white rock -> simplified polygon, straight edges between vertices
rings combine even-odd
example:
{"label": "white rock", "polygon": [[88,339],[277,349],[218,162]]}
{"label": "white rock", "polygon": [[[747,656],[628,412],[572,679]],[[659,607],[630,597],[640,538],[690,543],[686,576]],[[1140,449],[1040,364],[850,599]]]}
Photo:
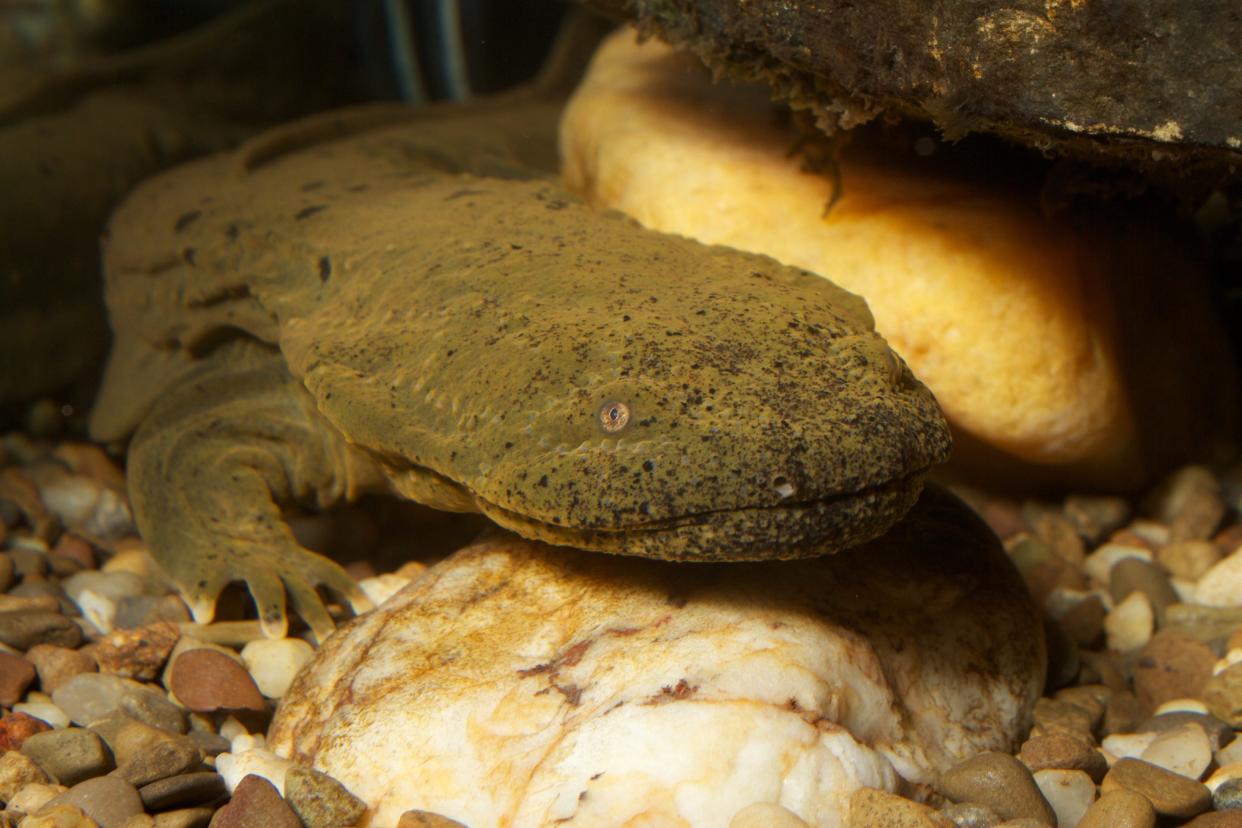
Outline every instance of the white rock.
{"label": "white rock", "polygon": [[1095,799],[1096,787],[1090,776],[1082,770],[1052,769],[1045,769],[1034,772],[1034,779],[1048,803],[1052,806],[1057,818],[1057,828],[1074,828]]}
{"label": "white rock", "polygon": [[283,791],[285,776],[292,763],[267,749],[258,748],[248,750],[242,753],[221,753],[216,758],[216,769],[221,774],[230,793],[232,793],[236,786],[246,775],[255,774],[266,779],[274,785],[278,791]]}
{"label": "white rock", "polygon": [[144,580],[139,576],[131,572],[119,571],[106,572],[93,570],[83,570],[70,576],[63,581],[62,588],[71,599],[77,602],[82,592],[88,590],[118,602],[126,598],[142,595],[145,587]]}
{"label": "white rock", "polygon": [[1082,570],[1095,583],[1108,585],[1111,568],[1119,561],[1129,557],[1134,557],[1147,561],[1152,561],[1152,554],[1147,548],[1131,546],[1114,543],[1106,543],[1087,556],[1083,561]]}
{"label": "white rock", "polygon": [[1231,606],[1242,605],[1242,549],[1232,553],[1210,568],[1198,581],[1196,591],[1200,603],[1213,606]]}
{"label": "white rock", "polygon": [[1178,598],[1181,603],[1198,603],[1197,582],[1176,578],[1170,578],[1169,582]]}
{"label": "white rock", "polygon": [[314,655],[314,648],[304,640],[295,638],[253,640],[246,644],[241,651],[241,658],[263,695],[269,698],[278,699],[284,695],[297,673]]}
{"label": "white rock", "polygon": [[366,578],[359,582],[359,586],[375,606],[379,606],[410,583],[412,579],[395,573],[385,573],[380,575]]}
{"label": "white rock", "polygon": [[54,797],[69,790],[66,786],[57,784],[27,783],[21,787],[7,804],[6,811],[20,812],[26,814],[34,814]]}
{"label": "white rock", "polygon": [[1236,738],[1225,746],[1216,751],[1215,757],[1218,765],[1222,767],[1231,764],[1238,763],[1242,763],[1242,739]]}
{"label": "white rock", "polygon": [[1157,549],[1168,544],[1171,538],[1171,532],[1169,526],[1161,521],[1143,518],[1137,518],[1125,527]]}
{"label": "white rock", "polygon": [[1140,757],[1155,739],[1157,734],[1153,732],[1144,732],[1140,733],[1123,733],[1107,735],[1101,742],[1102,749],[1117,759]]}
{"label": "white rock", "polygon": [[369,805],[373,824],[392,824],[411,807],[437,812],[476,828],[628,824],[727,825],[739,810],[756,802],[779,804],[815,828],[840,826],[852,791],[864,785],[892,791],[899,785],[895,770],[916,783],[981,750],[1005,750],[1019,734],[1043,683],[1037,609],[994,538],[977,531],[959,501],[927,492],[913,516],[883,538],[855,550],[803,561],[697,567],[548,547],[503,536],[466,548],[437,565],[379,609],[355,620],[331,637],[282,700],[268,740],[277,753],[330,774]]}
{"label": "white rock", "polygon": [[1209,712],[1206,705],[1200,700],[1195,698],[1175,698],[1167,701],[1159,705],[1155,710],[1153,715],[1159,715],[1172,712],[1186,712],[1206,714]]}
{"label": "white rock", "polygon": [[740,810],[729,823],[729,828],[808,828],[807,823],[792,812],[782,806],[769,803],[755,803]]}
{"label": "white rock", "polygon": [[29,700],[12,705],[13,712],[23,713],[41,720],[56,728],[65,728],[71,726],[71,720],[63,710],[49,699],[45,701]]}
{"label": "white rock", "polygon": [[1195,723],[1191,722],[1160,732],[1138,758],[1192,779],[1198,780],[1212,761],[1212,751],[1210,742],[1202,727]]}
{"label": "white rock", "polygon": [[230,752],[234,754],[242,754],[252,750],[264,749],[267,747],[265,734],[260,733],[256,734],[246,733],[241,733],[232,738],[230,745]]}
{"label": "white rock", "polygon": [[90,589],[83,589],[77,595],[75,602],[81,612],[83,617],[93,628],[101,633],[106,634],[113,630],[117,611],[117,602],[107,596]]}
{"label": "white rock", "polygon": [[1234,779],[1242,778],[1242,762],[1234,762],[1220,766],[1204,783],[1214,793],[1219,786],[1225,782]]}
{"label": "white rock", "polygon": [[1224,657],[1216,661],[1213,667],[1213,675],[1223,672],[1236,663],[1242,662],[1242,648],[1235,648],[1227,652]]}
{"label": "white rock", "polygon": [[1145,645],[1151,637],[1154,627],[1154,613],[1149,599],[1143,592],[1135,591],[1109,611],[1104,620],[1104,627],[1109,648],[1116,652],[1129,652]]}

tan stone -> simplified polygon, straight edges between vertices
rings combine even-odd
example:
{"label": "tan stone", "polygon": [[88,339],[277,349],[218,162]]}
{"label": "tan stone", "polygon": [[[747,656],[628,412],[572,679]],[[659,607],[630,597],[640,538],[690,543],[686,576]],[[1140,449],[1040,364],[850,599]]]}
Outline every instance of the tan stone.
{"label": "tan stone", "polygon": [[954,823],[936,811],[926,806],[887,792],[871,788],[860,788],[850,797],[849,806],[848,828],[955,828]]}
{"label": "tan stone", "polygon": [[1203,784],[1139,759],[1126,758],[1117,761],[1110,770],[1101,784],[1101,790],[1105,792],[1123,788],[1139,793],[1148,799],[1159,815],[1180,819],[1187,819],[1201,813],[1211,807],[1211,793]]}
{"label": "tan stone", "polygon": [[1123,788],[1103,792],[1099,798],[1085,813],[1077,828],[1155,828],[1157,819],[1156,812],[1148,799],[1139,793]]}
{"label": "tan stone", "polygon": [[1152,709],[1169,700],[1199,695],[1211,674],[1216,658],[1211,648],[1204,643],[1183,632],[1165,629],[1156,632],[1140,652],[1134,668],[1134,681],[1135,693],[1142,704]]}

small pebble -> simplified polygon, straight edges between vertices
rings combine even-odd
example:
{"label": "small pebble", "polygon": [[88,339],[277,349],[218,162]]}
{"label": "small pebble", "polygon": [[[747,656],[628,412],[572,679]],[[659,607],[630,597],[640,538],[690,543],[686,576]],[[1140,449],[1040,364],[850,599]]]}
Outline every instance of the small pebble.
{"label": "small pebble", "polygon": [[1211,807],[1211,794],[1207,787],[1198,782],[1138,759],[1126,758],[1117,761],[1110,770],[1101,784],[1102,792],[1122,788],[1140,793],[1150,801],[1159,815],[1180,819],[1188,819]]}
{"label": "small pebble", "polygon": [[81,650],[44,644],[31,647],[26,654],[26,658],[32,662],[36,669],[40,685],[44,692],[51,693],[72,676],[82,673],[98,671],[97,664],[93,656]]}
{"label": "small pebble", "polygon": [[225,806],[216,812],[211,821],[210,828],[304,828],[301,821],[270,781],[259,776],[248,775],[241,779],[233,790],[231,799]]}
{"label": "small pebble", "polygon": [[1142,795],[1125,788],[1103,792],[1093,805],[1089,806],[1076,828],[1155,828],[1157,816],[1152,804]]}
{"label": "small pebble", "polygon": [[9,610],[0,612],[0,642],[21,651],[25,651],[39,644],[52,644],[64,647],[75,648],[82,643],[82,631],[74,621],[58,612]]}
{"label": "small pebble", "polygon": [[1166,575],[1152,562],[1130,557],[1119,561],[1111,568],[1109,576],[1109,592],[1115,603],[1120,603],[1132,593],[1138,591],[1146,595],[1153,610],[1158,626],[1163,620],[1166,608],[1179,600]]}
{"label": "small pebble", "polygon": [[1172,474],[1155,495],[1155,513],[1161,523],[1169,525],[1170,540],[1200,539],[1210,538],[1224,516],[1227,508],[1223,498],[1220,483],[1207,468],[1192,465],[1183,468]]}
{"label": "small pebble", "polygon": [[135,681],[101,673],[84,673],[70,678],[52,693],[52,699],[78,725],[88,725],[118,710],[158,728],[176,732],[184,732],[186,728],[186,714],[184,709],[169,701],[163,693]]}
{"label": "small pebble", "polygon": [[1084,560],[1082,570],[1095,585],[1108,586],[1111,568],[1120,560],[1132,557],[1148,561],[1152,560],[1152,554],[1145,546],[1127,545],[1108,543],[1088,554]]}
{"label": "small pebble", "polygon": [[1201,576],[1197,583],[1196,595],[1200,603],[1212,606],[1235,607],[1242,604],[1242,549],[1234,552],[1217,563]]}
{"label": "small pebble", "polygon": [[243,778],[249,775],[261,776],[271,782],[278,790],[284,788],[287,771],[294,763],[266,749],[253,749],[242,753],[223,753],[216,757],[216,769],[223,776],[230,791],[234,791]]}
{"label": "small pebble", "polygon": [[937,788],[949,799],[959,802],[974,802],[988,806],[1005,819],[1025,817],[1041,819],[1050,824],[1055,824],[1055,814],[1040,792],[1030,771],[1012,755],[996,752],[984,752],[976,755],[954,766],[942,775]]}
{"label": "small pebble", "polygon": [[1045,799],[1056,814],[1056,821],[1052,825],[1063,826],[1072,826],[1077,824],[1095,799],[1096,793],[1095,783],[1088,774],[1080,770],[1046,769],[1034,772],[1034,779]]}
{"label": "small pebble", "polygon": [[850,797],[847,828],[954,828],[954,824],[944,816],[930,807],[879,789],[865,787],[857,789]]}
{"label": "small pebble", "polygon": [[285,799],[307,828],[337,828],[355,823],[367,809],[365,803],[351,793],[338,781],[326,774],[302,766],[292,765],[286,773],[284,788]]}
{"label": "small pebble", "polygon": [[212,649],[200,648],[183,652],[174,658],[171,668],[169,687],[178,700],[189,710],[201,712],[211,712],[221,710],[244,710],[261,711],[265,709],[264,699],[254,681],[244,667],[231,658]]}
{"label": "small pebble", "polygon": [[[396,828],[468,828],[464,824],[439,814],[418,810],[411,810],[403,813],[399,819]],[[730,824],[730,828],[737,828],[736,819],[747,809],[743,809]],[[796,828],[796,823],[789,826],[789,828]],[[782,828],[778,822],[774,828]]]}
{"label": "small pebble", "polygon": [[1194,723],[1187,723],[1159,734],[1138,758],[1191,779],[1198,780],[1212,761],[1212,749],[1207,735],[1199,725]]}
{"label": "small pebble", "polygon": [[1212,714],[1236,729],[1242,729],[1242,664],[1236,664],[1211,677],[1206,683],[1200,695]]}
{"label": "small pebble", "polygon": [[1082,770],[1093,779],[1099,781],[1107,771],[1108,765],[1103,755],[1098,751],[1090,738],[1082,738],[1066,733],[1051,733],[1032,737],[1022,745],[1018,758],[1033,772],[1048,769]]}
{"label": "small pebble", "polygon": [[102,739],[92,731],[73,727],[55,729],[36,734],[27,739],[20,750],[33,760],[60,784],[72,786],[82,781],[109,772],[113,767],[113,759]]}
{"label": "small pebble", "polygon": [[98,776],[78,783],[49,802],[48,806],[71,805],[78,808],[95,821],[102,828],[120,828],[132,817],[144,813],[143,804],[135,788],[122,780],[106,776]]}
{"label": "small pebble", "polygon": [[1073,702],[1044,697],[1037,700],[1033,711],[1034,725],[1031,735],[1045,735],[1053,733],[1062,733],[1073,737],[1090,741],[1095,720],[1094,713]]}
{"label": "small pebble", "polygon": [[947,818],[958,828],[994,828],[1003,821],[991,808],[975,803],[953,803],[940,810],[941,815]]}
{"label": "small pebble", "polygon": [[32,783],[47,784],[52,780],[37,763],[20,751],[13,750],[0,754],[0,802],[9,802],[23,786]]}
{"label": "small pebble", "polygon": [[1155,617],[1151,602],[1143,592],[1132,592],[1122,601],[1114,606],[1103,621],[1109,649],[1115,652],[1126,652],[1137,649],[1145,645],[1153,633]]}
{"label": "small pebble", "polygon": [[1218,811],[1242,809],[1242,778],[1235,777],[1222,783],[1212,791],[1213,808]]}
{"label": "small pebble", "polygon": [[[729,828],[808,828],[807,823],[791,811],[777,804],[769,803],[755,803],[738,811],[730,821]],[[441,816],[432,814],[428,816],[440,820],[440,823],[424,820],[419,823],[417,815],[406,819],[408,814],[426,814],[426,812],[405,812],[397,825],[422,826],[455,826],[461,824]]]}
{"label": "small pebble", "polygon": [[[221,774],[211,771],[199,771],[166,777],[142,786],[138,791],[145,807],[153,812],[175,807],[183,807],[206,804],[226,796],[228,792]],[[350,824],[357,819],[356,815],[353,819],[334,824],[338,825]]]}
{"label": "small pebble", "polygon": [[159,622],[134,629],[117,629],[105,635],[95,644],[94,655],[101,671],[129,678],[136,678],[151,681],[158,676],[181,633],[178,625],[170,622]]}
{"label": "small pebble", "polygon": [[1140,652],[1134,670],[1134,686],[1136,695],[1145,706],[1153,708],[1171,699],[1197,696],[1211,676],[1215,655],[1208,645],[1181,631],[1163,629],[1153,635]]}
{"label": "small pebble", "polygon": [[21,699],[36,677],[35,665],[25,658],[0,651],[0,705],[10,707]]}
{"label": "small pebble", "polygon": [[1135,729],[1139,731],[1148,731],[1158,733],[1190,723],[1198,725],[1207,736],[1214,752],[1222,745],[1229,743],[1233,738],[1233,731],[1228,725],[1215,717],[1208,714],[1186,711],[1163,712],[1145,720]]}
{"label": "small pebble", "polygon": [[279,699],[284,695],[297,673],[314,656],[314,648],[304,640],[295,638],[274,639],[262,639],[249,642],[242,648],[241,657],[260,691],[266,698]]}
{"label": "small pebble", "polygon": [[1204,540],[1185,540],[1171,543],[1158,550],[1155,559],[1176,578],[1196,582],[1220,560],[1222,556],[1219,548],[1215,542]]}
{"label": "small pebble", "polygon": [[202,757],[194,741],[188,736],[178,735],[156,741],[135,752],[123,761],[118,757],[118,765],[112,774],[138,787],[144,786],[162,779],[185,773],[200,764]]}
{"label": "small pebble", "polygon": [[12,750],[19,750],[26,740],[34,734],[48,730],[51,726],[46,722],[23,712],[15,711],[0,717],[0,752]]}

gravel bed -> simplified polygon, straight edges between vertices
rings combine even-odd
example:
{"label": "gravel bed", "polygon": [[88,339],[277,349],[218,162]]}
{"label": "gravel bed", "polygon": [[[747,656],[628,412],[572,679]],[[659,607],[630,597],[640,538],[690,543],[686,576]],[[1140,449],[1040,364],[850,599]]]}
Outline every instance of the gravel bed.
{"label": "gravel bed", "polygon": [[[266,752],[263,735],[277,701],[315,649],[308,636],[266,641],[236,596],[224,598],[217,624],[194,625],[183,603],[163,586],[134,530],[119,466],[98,447],[85,443],[37,441],[16,432],[0,438],[0,798],[0,827],[344,826],[359,820],[364,806],[334,779]],[[864,788],[852,800],[850,826],[1129,828],[1182,825],[1204,828],[1242,825],[1242,693],[1242,469],[1225,475],[1187,466],[1140,499],[1072,495],[1061,502],[1019,501],[958,488],[995,530],[1047,615],[1049,678],[1029,734],[1016,753],[979,755],[944,773],[933,790],[909,790],[909,798]],[[412,562],[391,573],[354,570],[377,602],[418,576],[425,564]],[[737,814],[732,827],[804,825],[796,816],[774,806],[753,806]],[[460,825],[436,814],[408,812],[399,827]]]}

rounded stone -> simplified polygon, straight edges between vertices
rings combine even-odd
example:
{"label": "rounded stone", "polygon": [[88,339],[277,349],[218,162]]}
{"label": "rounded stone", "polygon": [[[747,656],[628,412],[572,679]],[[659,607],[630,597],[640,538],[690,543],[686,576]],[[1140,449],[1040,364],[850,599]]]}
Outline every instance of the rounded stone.
{"label": "rounded stone", "polygon": [[102,828],[121,828],[131,817],[144,813],[143,804],[135,788],[122,780],[106,776],[100,776],[80,782],[52,800],[48,806],[67,804],[79,808]]}
{"label": "rounded stone", "polygon": [[1076,736],[1068,733],[1053,732],[1045,735],[1033,736],[1022,745],[1018,758],[1033,772],[1048,769],[1081,770],[1097,781],[1102,779],[1108,768],[1107,762],[1089,737]]}
{"label": "rounded stone", "polygon": [[1159,815],[1178,819],[1190,819],[1211,807],[1212,800],[1210,790],[1203,784],[1139,759],[1125,758],[1117,761],[1110,770],[1101,784],[1102,791],[1124,788],[1140,794],[1148,799]]}
{"label": "rounded stone", "polygon": [[0,754],[0,803],[8,803],[24,785],[31,783],[46,784],[52,780],[34,760],[17,750],[11,750]]}
{"label": "rounded stone", "polygon": [[66,681],[52,693],[52,700],[78,725],[89,725],[119,710],[134,718],[158,728],[172,732],[184,732],[186,728],[186,715],[184,709],[169,701],[164,694],[133,680],[100,673],[83,673],[74,676]]}
{"label": "rounded stone", "polygon": [[339,782],[328,775],[305,767],[294,765],[286,773],[284,787],[284,797],[307,828],[337,828],[343,825],[353,825],[366,809],[366,804],[352,794]]}
{"label": "rounded stone", "polygon": [[1037,785],[1056,815],[1056,821],[1053,825],[1068,826],[1077,825],[1088,808],[1094,802],[1096,794],[1095,782],[1082,770],[1046,769],[1035,772],[1034,777]]}
{"label": "rounded stone", "polygon": [[173,660],[170,676],[170,688],[178,700],[189,709],[196,712],[212,712],[221,710],[240,711],[262,711],[266,707],[263,697],[251,676],[242,665],[228,656],[211,649],[201,648],[184,651]]}
{"label": "rounded stone", "polygon": [[927,806],[888,792],[872,788],[864,787],[855,791],[849,800],[847,828],[874,828],[881,825],[887,828],[955,828],[954,823],[941,813]]}
{"label": "rounded stone", "polygon": [[1213,676],[1205,683],[1201,696],[1212,714],[1236,729],[1242,729],[1242,663],[1238,663]]}
{"label": "rounded stone", "polygon": [[1042,820],[1051,825],[1055,825],[1056,817],[1054,811],[1040,791],[1029,769],[1013,756],[997,752],[985,752],[959,763],[942,775],[937,786],[942,794],[954,801],[979,803],[990,807],[1005,820],[1027,817]]}
{"label": "rounded stone", "polygon": [[210,828],[304,828],[302,823],[271,782],[259,776],[247,775],[237,785],[229,802],[212,817]]}
{"label": "rounded stone", "polygon": [[58,728],[33,735],[24,742],[21,750],[61,784],[73,786],[82,781],[109,772],[113,767],[113,760],[109,750],[97,734],[82,728]]}
{"label": "rounded stone", "polygon": [[[176,807],[183,807],[206,804],[226,796],[228,792],[222,776],[213,770],[179,774],[163,778],[142,786],[138,791],[145,808],[152,811],[160,811]],[[354,819],[342,821],[336,825],[351,825],[356,819],[355,815]]]}
{"label": "rounded stone", "polygon": [[1242,809],[1242,778],[1234,778],[1225,781],[1216,787],[1212,794],[1213,808],[1218,811]]}
{"label": "rounded stone", "polygon": [[1137,558],[1130,557],[1119,561],[1111,568],[1109,575],[1109,592],[1115,603],[1119,603],[1136,591],[1145,593],[1155,613],[1158,625],[1163,620],[1165,607],[1178,601],[1178,597],[1165,574],[1153,563]]}
{"label": "rounded stone", "polygon": [[1134,681],[1135,693],[1144,705],[1152,709],[1172,699],[1198,696],[1211,676],[1216,657],[1210,646],[1178,630],[1162,629],[1154,634],[1140,652],[1134,668]]}
{"label": "rounded stone", "polygon": [[0,651],[0,705],[10,707],[21,700],[26,691],[34,681],[36,674],[35,664],[25,658]]}
{"label": "rounded stone", "polygon": [[1097,801],[1089,807],[1078,824],[1076,828],[1155,828],[1157,820],[1156,812],[1148,799],[1139,793],[1126,789],[1117,789],[1103,792]]}
{"label": "rounded stone", "polygon": [[72,619],[57,612],[41,611],[0,611],[0,642],[23,652],[38,644],[50,644],[74,649],[81,644],[83,637],[81,629]]}
{"label": "rounded stone", "polygon": [[1199,779],[1212,761],[1212,748],[1207,735],[1198,724],[1189,722],[1160,733],[1138,758],[1191,779]]}

